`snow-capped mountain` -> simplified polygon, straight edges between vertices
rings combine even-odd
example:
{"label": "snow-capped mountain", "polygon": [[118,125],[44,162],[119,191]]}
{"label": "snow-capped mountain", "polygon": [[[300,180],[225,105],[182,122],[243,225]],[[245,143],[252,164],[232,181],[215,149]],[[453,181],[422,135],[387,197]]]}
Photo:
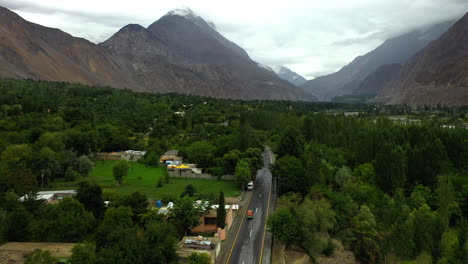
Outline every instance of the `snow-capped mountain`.
{"label": "snow-capped mountain", "polygon": [[284,80],[285,80],[297,86],[299,86],[303,84],[308,81],[305,78],[293,71],[286,67],[282,66],[277,66],[279,67],[274,67],[273,69],[278,76]]}

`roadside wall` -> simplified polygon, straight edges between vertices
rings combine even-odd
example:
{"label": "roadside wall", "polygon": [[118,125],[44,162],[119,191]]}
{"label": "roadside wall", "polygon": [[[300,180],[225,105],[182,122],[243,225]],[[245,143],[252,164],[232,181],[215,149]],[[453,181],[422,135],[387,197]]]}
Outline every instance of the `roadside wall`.
{"label": "roadside wall", "polygon": [[[195,173],[190,170],[186,169],[185,170],[177,169],[171,169],[173,170],[168,170],[168,174],[170,177],[179,178],[187,178],[204,179],[208,179],[215,180],[218,178],[217,177],[210,174],[206,174],[206,173],[199,174]],[[223,180],[234,180],[234,175],[224,175],[220,178]]]}

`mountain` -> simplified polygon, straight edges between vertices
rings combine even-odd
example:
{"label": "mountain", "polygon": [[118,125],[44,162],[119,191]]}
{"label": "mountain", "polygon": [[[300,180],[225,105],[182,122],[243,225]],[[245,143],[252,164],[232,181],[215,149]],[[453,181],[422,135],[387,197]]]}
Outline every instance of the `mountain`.
{"label": "mountain", "polygon": [[41,26],[27,21],[6,8],[0,7],[0,77],[39,79],[53,81],[76,82],[91,85],[106,85],[124,89],[129,84],[121,74],[113,60],[104,50],[92,43],[82,38],[76,38],[60,30]]}
{"label": "mountain", "polygon": [[358,88],[360,84],[369,74],[373,72],[379,67],[385,64],[403,64],[411,57],[423,48],[427,46],[432,40],[436,39],[448,29],[455,22],[449,21],[431,26],[427,28],[417,30],[389,39],[372,51],[362,56],[355,58],[352,62],[345,66],[337,72],[324,76],[318,77],[305,83],[300,87],[321,99],[319,100],[327,101],[336,96],[347,94],[351,94]]}
{"label": "mountain", "polygon": [[140,89],[155,92],[173,92],[207,96],[219,98],[284,100],[313,99],[310,95],[277,77],[275,73],[262,67],[257,63],[250,59],[246,52],[238,46],[225,38],[215,30],[214,24],[205,21],[190,10],[173,10],[146,28],[136,25],[128,25],[99,45],[115,58],[119,66],[132,74],[132,81],[138,84]]}
{"label": "mountain", "polygon": [[402,66],[401,64],[386,64],[381,66],[374,72],[370,74],[360,83],[358,87],[354,92],[354,94],[372,94],[376,95],[390,82],[397,77],[400,70],[401,70]]}
{"label": "mountain", "polygon": [[377,100],[392,104],[427,105],[464,105],[468,104],[468,13],[457,22],[444,34],[438,39],[434,41],[412,58],[404,65],[397,78],[383,89],[377,98]]}
{"label": "mountain", "polygon": [[282,66],[279,66],[274,69],[276,73],[280,78],[289,82],[297,86],[300,86],[306,82],[307,80],[300,75],[286,67]]}
{"label": "mountain", "polygon": [[118,88],[127,88],[137,91],[161,93],[173,93],[189,94],[222,98],[288,100],[314,100],[312,96],[280,78],[273,72],[260,67],[256,62],[252,61],[244,50],[218,33],[213,24],[209,24],[191,11],[176,10],[169,13],[147,28],[133,24],[127,25],[104,42],[97,45],[81,38],[77,38],[59,30],[38,25],[27,21],[5,8],[0,8],[0,77],[15,78],[26,78],[107,86]]}

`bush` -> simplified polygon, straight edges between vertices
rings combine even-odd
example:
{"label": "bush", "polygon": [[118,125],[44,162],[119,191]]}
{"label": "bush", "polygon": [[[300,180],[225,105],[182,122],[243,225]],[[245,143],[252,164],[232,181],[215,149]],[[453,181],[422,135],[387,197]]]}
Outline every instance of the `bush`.
{"label": "bush", "polygon": [[325,248],[323,249],[322,254],[326,255],[328,257],[332,255],[333,255],[335,248],[335,247],[331,239],[329,239]]}
{"label": "bush", "polygon": [[161,188],[163,186],[163,182],[162,178],[159,178],[157,184],[157,188]]}
{"label": "bush", "polygon": [[80,176],[80,174],[72,169],[70,166],[66,171],[64,177],[65,181],[69,182],[74,181]]}
{"label": "bush", "polygon": [[211,259],[209,255],[205,253],[199,253],[193,252],[188,258],[190,264],[212,264]]}

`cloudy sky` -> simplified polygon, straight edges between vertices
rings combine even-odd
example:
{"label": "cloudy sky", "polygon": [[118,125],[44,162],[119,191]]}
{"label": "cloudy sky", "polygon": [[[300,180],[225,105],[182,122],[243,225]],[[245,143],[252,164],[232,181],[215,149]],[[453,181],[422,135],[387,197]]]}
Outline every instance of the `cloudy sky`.
{"label": "cloudy sky", "polygon": [[59,28],[75,36],[83,37],[96,43],[104,41],[126,24],[135,23],[147,26],[174,8],[190,8],[205,19],[214,23],[219,32],[245,49],[254,60],[268,66],[276,66],[283,65],[288,67],[309,79],[337,71],[357,56],[367,53],[382,43],[385,39],[435,23],[460,17],[468,11],[468,0],[290,0],[286,1],[264,0],[225,0],[91,0],[0,0],[0,5],[11,9],[27,20],[46,26]]}

